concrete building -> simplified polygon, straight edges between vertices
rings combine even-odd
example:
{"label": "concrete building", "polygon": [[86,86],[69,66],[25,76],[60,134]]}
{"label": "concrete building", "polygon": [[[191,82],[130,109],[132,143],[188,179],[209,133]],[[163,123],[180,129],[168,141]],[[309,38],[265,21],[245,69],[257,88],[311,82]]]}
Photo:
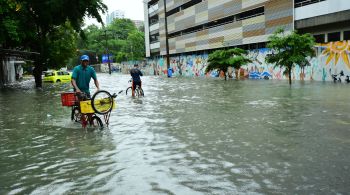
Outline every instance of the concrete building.
{"label": "concrete building", "polygon": [[139,28],[143,26],[144,26],[144,21],[140,20],[133,20],[131,21],[135,24],[136,28],[140,29]]}
{"label": "concrete building", "polygon": [[314,34],[318,42],[339,41],[349,39],[350,15],[350,4],[348,0],[239,0],[148,0],[144,7],[145,11],[146,57],[165,56],[167,53],[167,43],[169,55],[173,55],[182,54],[190,52],[197,52],[227,47],[241,47],[247,49],[263,48],[269,36],[278,28],[283,27],[287,32],[296,29],[302,32],[308,32]]}
{"label": "concrete building", "polygon": [[238,70],[238,76],[251,77],[258,75],[268,75],[274,79],[286,79],[283,68],[276,68],[271,64],[265,62],[266,55],[272,52],[265,47],[269,37],[277,28],[283,28],[287,31],[297,30],[302,33],[311,33],[318,43],[315,47],[316,57],[310,59],[310,66],[304,67],[295,66],[292,78],[296,80],[332,80],[334,75],[339,75],[350,76],[350,4],[348,0],[227,0],[147,0],[144,7],[145,11],[145,37],[147,64],[149,68],[149,74],[165,75],[169,67],[174,70],[174,75],[191,76],[216,76],[220,74],[214,71],[206,74],[208,54],[217,49],[237,47],[249,50],[249,57],[254,61]]}
{"label": "concrete building", "polygon": [[337,41],[350,40],[350,4],[349,0],[295,0],[295,28],[300,32],[305,33],[309,33],[313,34],[316,39],[318,43],[334,42]]}
{"label": "concrete building", "polygon": [[121,19],[125,18],[125,12],[120,10],[116,10],[112,12],[111,13],[106,15],[106,24],[109,25],[113,20],[117,18]]}

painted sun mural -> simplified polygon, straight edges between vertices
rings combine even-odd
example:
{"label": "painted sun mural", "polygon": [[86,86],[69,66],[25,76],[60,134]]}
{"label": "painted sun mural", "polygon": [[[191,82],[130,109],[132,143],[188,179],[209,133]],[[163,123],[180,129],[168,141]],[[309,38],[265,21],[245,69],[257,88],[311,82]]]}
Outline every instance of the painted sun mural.
{"label": "painted sun mural", "polygon": [[322,53],[322,55],[327,56],[326,65],[329,65],[333,60],[335,66],[337,65],[340,59],[342,59],[342,60],[349,69],[350,67],[350,62],[349,58],[350,50],[350,41],[339,41],[337,42],[331,42],[326,44],[322,44],[322,46],[326,48]]}

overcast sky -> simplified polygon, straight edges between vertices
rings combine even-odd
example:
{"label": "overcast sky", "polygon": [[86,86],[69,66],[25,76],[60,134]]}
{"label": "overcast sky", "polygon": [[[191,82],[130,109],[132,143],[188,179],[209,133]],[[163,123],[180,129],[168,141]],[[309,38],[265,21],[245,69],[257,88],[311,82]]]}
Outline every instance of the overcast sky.
{"label": "overcast sky", "polygon": [[[120,10],[125,12],[125,18],[128,18],[134,20],[144,20],[144,16],[143,1],[145,0],[103,0],[103,1],[108,7],[108,12],[110,13],[116,10]],[[85,20],[86,25],[94,24],[98,25],[97,21],[94,19],[89,19],[89,18]],[[102,18],[105,23],[106,17],[106,15],[102,15]]]}

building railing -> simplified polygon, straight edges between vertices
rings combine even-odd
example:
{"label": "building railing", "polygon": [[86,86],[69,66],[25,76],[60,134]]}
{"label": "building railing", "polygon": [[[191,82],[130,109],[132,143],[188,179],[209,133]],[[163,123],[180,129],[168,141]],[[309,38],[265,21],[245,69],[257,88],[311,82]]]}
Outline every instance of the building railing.
{"label": "building railing", "polygon": [[318,3],[323,1],[327,1],[325,0],[306,0],[300,1],[301,0],[295,2],[295,8],[296,8],[309,5],[312,4]]}

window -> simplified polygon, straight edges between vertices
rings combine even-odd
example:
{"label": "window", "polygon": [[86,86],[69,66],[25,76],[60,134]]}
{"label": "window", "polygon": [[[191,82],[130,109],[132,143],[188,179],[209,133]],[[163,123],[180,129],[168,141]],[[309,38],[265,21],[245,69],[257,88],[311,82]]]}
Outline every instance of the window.
{"label": "window", "polygon": [[342,40],[340,38],[340,32],[335,32],[331,33],[328,33],[328,42],[333,42]]}
{"label": "window", "polygon": [[251,10],[243,12],[237,15],[237,20],[239,20],[237,21],[242,20],[254,17],[259,16],[264,14],[264,7],[261,7]]}
{"label": "window", "polygon": [[167,17],[181,11],[182,10],[186,9],[197,4],[201,3],[203,1],[201,0],[192,0],[188,2],[183,4],[183,5],[177,7],[167,12],[166,15]]}
{"label": "window", "polygon": [[321,34],[317,35],[314,35],[315,41],[317,43],[325,43],[325,34]]}
{"label": "window", "polygon": [[256,17],[262,15],[264,15],[264,7],[260,7],[255,9],[254,9],[243,12],[236,15],[233,15],[223,18],[200,25],[195,26],[179,31],[171,33],[168,36],[168,38],[171,38],[195,32],[200,31],[204,29],[208,29],[234,22],[240,20],[244,20],[249,18]]}
{"label": "window", "polygon": [[155,34],[150,36],[150,42],[152,43],[160,41],[159,40],[159,33]]}
{"label": "window", "polygon": [[326,0],[295,0],[295,8],[296,8],[309,5],[311,4],[318,3]]}
{"label": "window", "polygon": [[150,18],[149,19],[149,26],[153,26],[151,25],[155,24],[159,22],[159,18],[158,15],[156,15]]}
{"label": "window", "polygon": [[55,74],[52,72],[46,72],[45,75],[45,77],[53,76]]}
{"label": "window", "polygon": [[350,40],[350,31],[344,31],[344,40]]}

